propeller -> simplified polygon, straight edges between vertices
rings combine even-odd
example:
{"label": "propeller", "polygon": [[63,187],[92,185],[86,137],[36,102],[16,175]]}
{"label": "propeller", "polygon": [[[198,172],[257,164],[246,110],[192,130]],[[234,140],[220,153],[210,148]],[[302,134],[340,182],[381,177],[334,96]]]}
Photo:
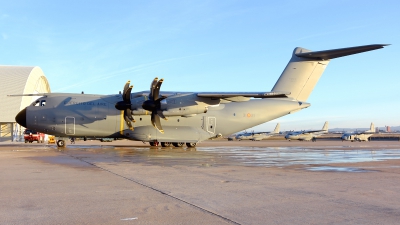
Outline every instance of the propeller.
{"label": "propeller", "polygon": [[155,127],[160,133],[164,133],[164,132],[161,125],[160,118],[167,120],[161,111],[161,101],[165,99],[167,97],[161,96],[160,98],[159,94],[161,85],[162,85],[163,79],[158,80],[157,76],[151,84],[150,89],[149,99],[143,102],[142,107],[144,109],[151,112],[151,122],[154,128]]}
{"label": "propeller", "polygon": [[125,121],[128,126],[130,130],[133,130],[132,122],[136,122],[135,121],[132,115],[131,106],[131,93],[133,86],[130,86],[130,81],[127,81],[127,82],[124,87],[122,95],[123,99],[123,101],[120,101],[115,104],[115,108],[119,110],[124,110],[124,117]]}

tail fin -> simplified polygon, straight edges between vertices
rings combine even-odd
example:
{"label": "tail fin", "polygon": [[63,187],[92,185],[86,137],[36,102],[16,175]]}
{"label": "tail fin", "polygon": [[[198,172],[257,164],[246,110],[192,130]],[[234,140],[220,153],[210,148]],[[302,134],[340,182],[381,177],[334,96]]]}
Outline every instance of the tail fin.
{"label": "tail fin", "polygon": [[280,123],[277,123],[277,124],[273,132],[270,132],[274,134],[279,134],[280,130]]}
{"label": "tail fin", "polygon": [[329,123],[330,122],[326,121],[322,129],[324,131],[328,131],[328,127]]}
{"label": "tail fin", "polygon": [[299,101],[306,101],[314,88],[331,59],[364,52],[382,48],[387,45],[379,44],[374,45],[369,45],[354,47],[321,51],[317,51],[313,52],[303,48],[298,47],[294,49],[291,59],[282,73],[272,90],[272,92],[288,92],[292,93],[288,96]]}
{"label": "tail fin", "polygon": [[371,133],[375,133],[375,127],[373,123],[371,123],[370,128],[371,129],[365,132]]}

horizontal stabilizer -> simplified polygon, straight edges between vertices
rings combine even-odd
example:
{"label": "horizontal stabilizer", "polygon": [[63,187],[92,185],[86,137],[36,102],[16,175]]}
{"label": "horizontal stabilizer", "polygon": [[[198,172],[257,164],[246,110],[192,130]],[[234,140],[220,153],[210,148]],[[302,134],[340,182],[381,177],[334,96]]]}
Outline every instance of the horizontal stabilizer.
{"label": "horizontal stabilizer", "polygon": [[371,45],[360,46],[345,48],[329,50],[318,51],[299,53],[294,54],[299,57],[306,58],[321,60],[327,60],[345,56],[360,53],[369,51],[384,48],[382,47],[387,46],[387,44],[375,44]]}

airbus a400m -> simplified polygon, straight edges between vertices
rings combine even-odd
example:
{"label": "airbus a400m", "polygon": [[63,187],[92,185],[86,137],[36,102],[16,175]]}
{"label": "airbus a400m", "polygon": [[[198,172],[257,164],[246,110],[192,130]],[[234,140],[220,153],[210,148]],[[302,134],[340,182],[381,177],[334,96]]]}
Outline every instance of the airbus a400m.
{"label": "airbus a400m", "polygon": [[[16,121],[24,127],[60,137],[115,138],[123,138],[140,141],[148,142],[152,145],[168,146],[173,145],[178,147],[185,144],[193,148],[200,141],[231,134],[301,110],[310,106],[306,101],[317,82],[331,59],[382,48],[386,45],[379,44],[321,51],[312,51],[299,47],[294,49],[291,59],[273,88],[270,92],[184,92],[160,92],[163,79],[156,78],[151,82],[150,91],[133,92],[129,80],[125,85],[121,94],[101,95],[55,93],[35,94],[41,97],[20,112],[16,117]],[[65,142],[59,138],[57,146],[64,146]]]}

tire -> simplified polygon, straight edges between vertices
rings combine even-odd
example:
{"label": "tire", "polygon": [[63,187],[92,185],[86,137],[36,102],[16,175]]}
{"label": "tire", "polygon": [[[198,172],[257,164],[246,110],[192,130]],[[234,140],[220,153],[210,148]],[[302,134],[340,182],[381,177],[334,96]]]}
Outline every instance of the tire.
{"label": "tire", "polygon": [[25,143],[28,143],[28,140],[25,139]]}
{"label": "tire", "polygon": [[186,143],[186,146],[190,148],[191,147],[196,147],[197,143]]}
{"label": "tire", "polygon": [[181,147],[186,143],[182,142],[174,142],[171,144],[175,147]]}
{"label": "tire", "polygon": [[58,140],[57,142],[57,146],[63,148],[61,147],[65,147],[65,141],[63,140]]}
{"label": "tire", "polygon": [[161,146],[164,147],[169,147],[173,144],[170,142],[161,142]]}
{"label": "tire", "polygon": [[155,146],[155,143],[153,142],[149,142],[150,146]]}

